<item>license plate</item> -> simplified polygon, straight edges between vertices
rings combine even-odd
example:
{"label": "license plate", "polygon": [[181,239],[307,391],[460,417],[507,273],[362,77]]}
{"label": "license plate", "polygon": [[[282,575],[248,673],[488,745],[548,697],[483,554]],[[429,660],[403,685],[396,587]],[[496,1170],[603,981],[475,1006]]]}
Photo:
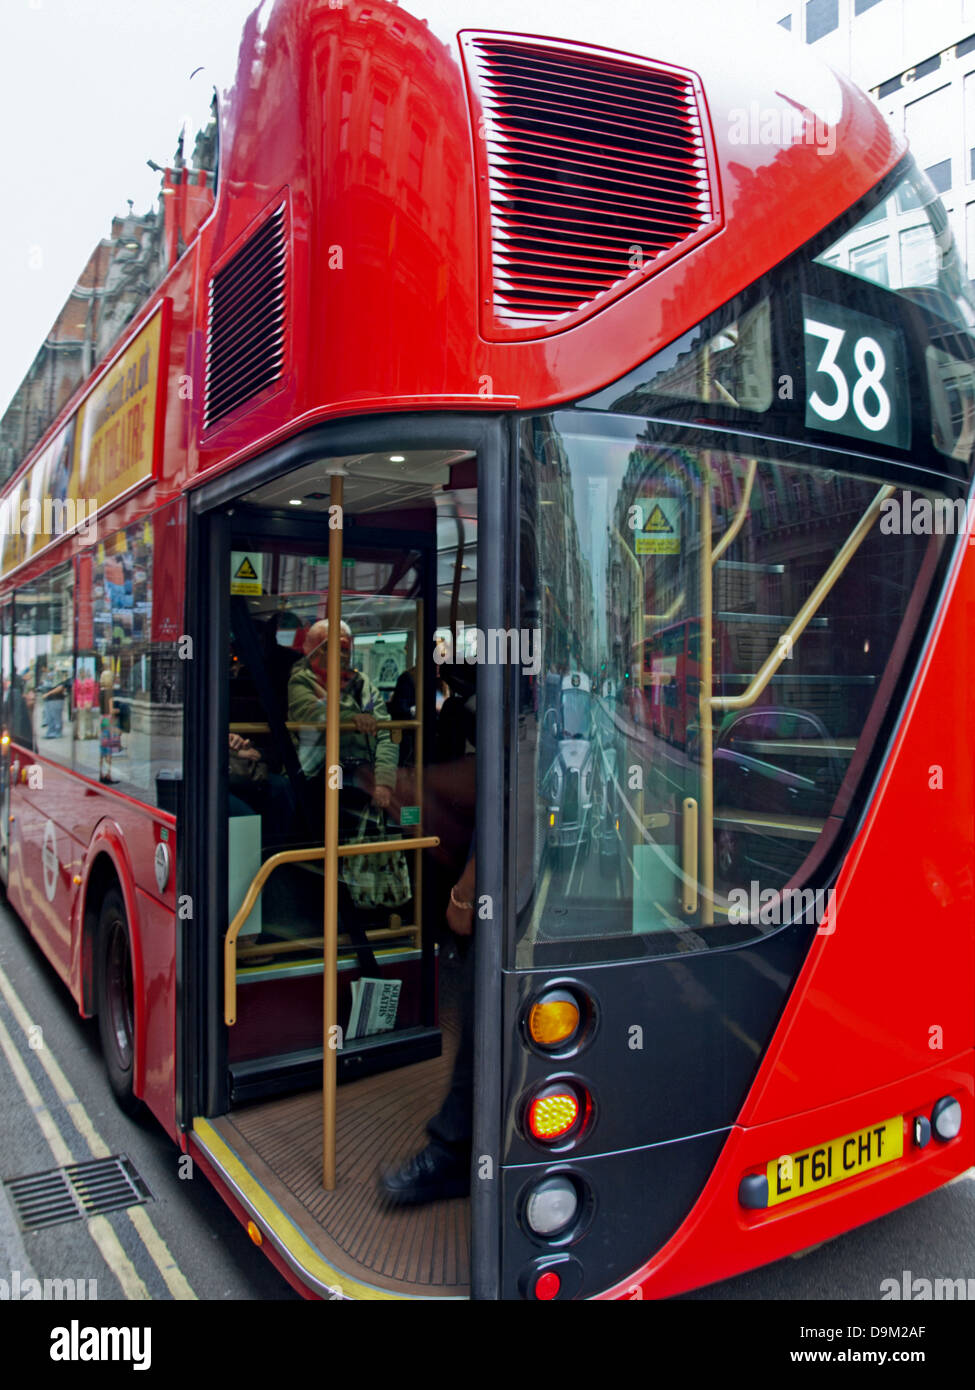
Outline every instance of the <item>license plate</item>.
{"label": "license plate", "polygon": [[771,1160],[767,1165],[768,1205],[772,1206],[801,1197],[897,1159],[903,1155],[903,1116],[898,1116],[874,1126],[863,1129],[801,1152]]}

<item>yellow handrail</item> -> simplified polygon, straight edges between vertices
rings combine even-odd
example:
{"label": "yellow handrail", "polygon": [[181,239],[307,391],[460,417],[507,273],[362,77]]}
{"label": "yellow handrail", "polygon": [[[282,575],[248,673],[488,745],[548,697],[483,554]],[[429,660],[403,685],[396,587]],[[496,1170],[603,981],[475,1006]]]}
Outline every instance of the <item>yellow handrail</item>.
{"label": "yellow handrail", "polygon": [[[413,719],[411,720],[377,720],[377,729],[395,731],[399,730],[420,729],[421,721]],[[229,725],[230,732],[239,733],[270,733],[270,724],[258,722],[238,722]],[[322,729],[327,727],[327,720],[310,722],[285,721],[284,727],[289,730]],[[339,728],[341,732],[356,731],[357,727],[354,721],[340,721]]]}
{"label": "yellow handrail", "polygon": [[[283,865],[290,863],[324,861],[326,850],[322,847],[312,849],[283,851],[271,856],[264,862],[252,881],[240,907],[231,922],[224,943],[224,965],[225,1023],[229,1026],[236,1024],[236,988],[237,942],[240,931],[247,920],[270,874]],[[412,849],[419,850],[438,846],[441,840],[436,836],[357,843],[337,847],[337,857]],[[323,938],[317,938],[319,945]]]}
{"label": "yellow handrail", "polygon": [[777,646],[769,655],[742,695],[713,697],[710,702],[712,710],[738,710],[750,707],[764,690],[783,661],[791,656],[793,646],[840,577],[876,520],[883,502],[892,496],[896,490],[893,486],[887,485],[880,488],[873,500],[787,629],[777,640]]}
{"label": "yellow handrail", "polygon": [[[323,938],[319,936],[273,942],[242,945],[238,939],[237,950],[237,964],[245,963],[252,957],[260,957],[286,955],[323,947]],[[414,950],[419,934],[417,924],[404,924],[398,927],[370,928],[362,933],[369,943],[413,938]],[[339,945],[355,947],[347,933],[339,933]]]}
{"label": "yellow handrail", "polygon": [[711,563],[715,565],[737,536],[741,529],[747,513],[757,469],[757,458],[751,458],[749,462],[742,496],[734,519],[731,525],[715,546],[711,555]]}

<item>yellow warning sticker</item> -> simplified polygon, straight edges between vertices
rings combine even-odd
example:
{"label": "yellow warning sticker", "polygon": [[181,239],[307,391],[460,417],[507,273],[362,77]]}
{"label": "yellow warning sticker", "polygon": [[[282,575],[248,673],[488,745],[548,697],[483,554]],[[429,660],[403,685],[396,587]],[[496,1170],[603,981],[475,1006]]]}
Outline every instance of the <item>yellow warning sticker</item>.
{"label": "yellow warning sticker", "polygon": [[677,555],[681,551],[680,500],[675,498],[643,498],[637,505],[637,520],[640,524],[635,532],[635,554],[640,555]]}
{"label": "yellow warning sticker", "polygon": [[258,553],[231,552],[231,594],[235,596],[260,596],[262,592],[262,572],[263,556]]}

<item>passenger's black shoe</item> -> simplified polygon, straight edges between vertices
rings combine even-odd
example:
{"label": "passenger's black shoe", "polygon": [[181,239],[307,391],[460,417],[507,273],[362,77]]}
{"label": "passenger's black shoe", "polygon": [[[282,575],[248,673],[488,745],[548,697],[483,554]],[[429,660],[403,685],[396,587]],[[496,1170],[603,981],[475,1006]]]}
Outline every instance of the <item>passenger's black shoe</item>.
{"label": "passenger's black shoe", "polygon": [[470,1186],[469,1160],[459,1158],[437,1145],[431,1144],[402,1164],[400,1168],[387,1171],[381,1177],[381,1190],[388,1200],[397,1204],[417,1204],[469,1195]]}

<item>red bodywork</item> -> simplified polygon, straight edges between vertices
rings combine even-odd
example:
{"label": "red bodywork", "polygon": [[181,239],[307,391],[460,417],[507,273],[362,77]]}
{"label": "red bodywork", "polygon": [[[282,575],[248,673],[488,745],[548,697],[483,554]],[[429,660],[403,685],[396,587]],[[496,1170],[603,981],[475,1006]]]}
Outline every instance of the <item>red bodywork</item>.
{"label": "red bodywork", "polygon": [[[700,1198],[676,1234],[633,1278],[606,1297],[663,1297],[720,1279],[823,1241],[929,1192],[975,1164],[975,983],[970,966],[975,950],[973,907],[973,778],[968,744],[973,708],[967,669],[967,634],[975,600],[975,567],[970,547],[959,552],[952,587],[875,797],[837,884],[835,931],[817,937],[728,1142]],[[739,1181],[778,1156],[797,1152],[895,1115],[930,1115],[933,1104],[947,1094],[962,1102],[962,1134],[948,1146],[933,1140],[921,1151],[906,1142],[903,1159],[823,1192],[761,1212],[747,1212],[738,1202]]]}
{"label": "red bodywork", "polygon": [[[606,7],[584,33],[554,4],[525,6],[506,0],[465,6],[280,0],[252,15],[243,32],[237,84],[221,110],[219,184],[214,209],[131,329],[132,337],[162,299],[170,305],[168,379],[155,479],[99,520],[103,533],[130,524],[206,480],[323,419],[381,411],[545,409],[595,392],[667,345],[791,253],[873,187],[905,153],[869,99],[783,39],[738,32],[737,48],[695,13],[682,23],[670,5]],[[608,1297],[662,1296],[715,1280],[817,1242],[933,1189],[975,1162],[973,1098],[972,701],[964,667],[975,591],[975,558],[965,549],[877,793],[839,881],[837,930],[816,941],[717,1167],[691,1213],[663,1250]],[[462,56],[461,32],[521,33],[529,12],[539,34],[650,58],[694,72],[700,79],[723,226],[571,327],[523,341],[487,341],[480,333],[477,124]],[[173,838],[174,819],[12,747],[12,767],[44,763],[44,792],[12,789],[10,896],[85,1012],[90,1010],[90,965],[83,924],[87,874],[100,855],[108,856],[123,887],[135,949],[138,1091],[175,1138],[175,888],[157,889],[152,859],[164,828]],[[208,289],[212,274],[282,201],[288,225],[285,363],[280,380],[208,431],[202,430]],[[737,1201],[739,1180],[771,1159],[898,1113],[925,1113],[946,1093],[963,1101],[962,1138],[948,1146],[937,1143],[821,1196],[766,1212],[746,1212]],[[824,111],[837,140],[828,159],[814,143],[735,143],[733,115],[751,105]],[[181,622],[185,541],[181,513],[164,536],[175,624]],[[42,831],[49,816],[63,845],[53,901],[43,892]],[[21,567],[13,582],[22,583],[85,548],[75,537]],[[419,182],[408,171],[410,123],[420,122],[429,140]],[[388,117],[377,134],[373,92],[383,92]],[[930,787],[933,763],[943,767],[942,791]],[[84,387],[59,419],[78,407]]]}

